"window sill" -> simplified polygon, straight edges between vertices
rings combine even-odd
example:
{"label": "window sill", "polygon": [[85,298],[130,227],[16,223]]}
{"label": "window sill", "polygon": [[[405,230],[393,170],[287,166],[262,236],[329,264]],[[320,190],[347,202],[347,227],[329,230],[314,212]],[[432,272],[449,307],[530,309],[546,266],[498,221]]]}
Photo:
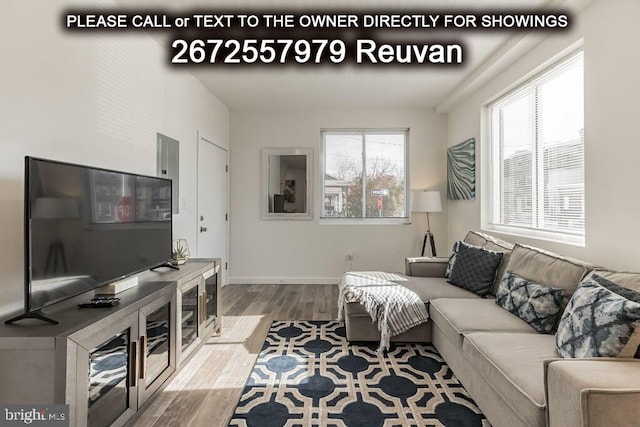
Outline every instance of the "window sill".
{"label": "window sill", "polygon": [[318,222],[322,225],[405,225],[412,224],[408,218],[387,218],[383,219],[369,218],[331,218],[321,217]]}
{"label": "window sill", "polygon": [[585,247],[585,236],[569,235],[555,232],[521,228],[492,224],[486,224],[482,227],[483,231],[495,232],[512,236],[529,238],[581,247]]}

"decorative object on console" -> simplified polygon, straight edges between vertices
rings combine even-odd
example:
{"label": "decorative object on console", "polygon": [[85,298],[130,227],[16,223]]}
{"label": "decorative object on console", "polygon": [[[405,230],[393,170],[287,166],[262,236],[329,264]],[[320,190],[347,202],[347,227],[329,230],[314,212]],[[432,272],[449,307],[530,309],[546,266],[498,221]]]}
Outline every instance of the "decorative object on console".
{"label": "decorative object on console", "polygon": [[463,142],[451,147],[447,151],[447,195],[449,200],[475,200],[475,139],[471,138]]}
{"label": "decorative object on console", "polygon": [[496,272],[502,260],[503,252],[497,252],[470,245],[464,242],[460,242],[456,257],[456,260],[451,271],[449,283],[463,288],[484,297],[489,294],[495,279]]}
{"label": "decorative object on console", "polygon": [[626,298],[618,293],[603,280],[596,280],[596,274],[584,279],[573,295],[561,318],[556,335],[556,349],[561,356],[567,358],[600,357],[618,357],[640,323],[640,303]]}
{"label": "decorative object on console", "polygon": [[562,307],[562,303],[565,292],[565,289],[556,289],[527,280],[509,271],[507,271],[501,281],[496,296],[496,304],[522,319],[538,332],[547,334],[552,331]]}
{"label": "decorative object on console", "polygon": [[182,265],[190,258],[190,254],[188,246],[186,239],[177,239],[173,240],[172,247],[172,263],[175,265]]}
{"label": "decorative object on console", "polygon": [[427,240],[430,240],[431,252],[431,256],[436,257],[436,251],[433,233],[430,231],[429,213],[434,212],[441,212],[442,208],[440,191],[431,191],[426,190],[422,191],[415,191],[412,200],[412,212],[425,212],[427,215],[427,229],[424,237],[421,255],[424,257]]}

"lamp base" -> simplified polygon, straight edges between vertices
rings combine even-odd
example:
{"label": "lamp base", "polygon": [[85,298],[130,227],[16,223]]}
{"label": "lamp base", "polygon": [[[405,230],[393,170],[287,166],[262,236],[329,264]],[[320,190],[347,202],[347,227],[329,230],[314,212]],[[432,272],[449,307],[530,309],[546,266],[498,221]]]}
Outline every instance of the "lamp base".
{"label": "lamp base", "polygon": [[433,234],[429,231],[427,231],[424,236],[424,237],[421,256],[425,256],[425,252],[427,241],[429,238],[431,249],[431,254],[432,258],[437,256],[435,247],[435,243]]}

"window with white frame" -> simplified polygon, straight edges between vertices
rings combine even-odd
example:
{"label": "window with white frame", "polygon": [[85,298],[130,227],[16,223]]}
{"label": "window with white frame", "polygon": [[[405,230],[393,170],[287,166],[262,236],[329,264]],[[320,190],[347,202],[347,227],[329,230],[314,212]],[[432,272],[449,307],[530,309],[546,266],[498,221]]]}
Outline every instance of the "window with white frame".
{"label": "window with white frame", "polygon": [[585,225],[584,145],[584,100],[583,55],[581,51],[567,57],[488,105],[490,123],[491,160],[488,228],[508,233],[584,245]]}
{"label": "window with white frame", "polygon": [[322,175],[323,179],[322,192],[322,219],[337,219],[341,218],[383,220],[408,218],[407,189],[408,130],[322,130]]}

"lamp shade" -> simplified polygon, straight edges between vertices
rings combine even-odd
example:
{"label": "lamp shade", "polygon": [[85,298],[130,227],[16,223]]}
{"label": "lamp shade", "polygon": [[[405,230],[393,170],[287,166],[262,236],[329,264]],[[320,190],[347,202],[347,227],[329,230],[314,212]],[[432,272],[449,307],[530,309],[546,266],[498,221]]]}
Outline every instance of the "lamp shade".
{"label": "lamp shade", "polygon": [[438,212],[442,211],[442,208],[440,191],[414,191],[412,201],[412,212]]}

